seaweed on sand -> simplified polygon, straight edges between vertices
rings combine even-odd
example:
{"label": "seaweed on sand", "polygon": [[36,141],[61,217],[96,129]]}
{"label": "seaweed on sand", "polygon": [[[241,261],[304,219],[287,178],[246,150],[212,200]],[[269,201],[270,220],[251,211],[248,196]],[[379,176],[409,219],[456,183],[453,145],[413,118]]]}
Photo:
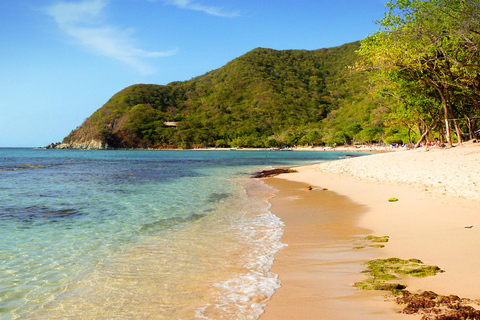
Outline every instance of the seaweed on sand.
{"label": "seaweed on sand", "polygon": [[[362,249],[366,247],[381,248],[386,247],[381,243],[385,243],[389,241],[389,236],[378,236],[370,235],[364,238],[363,238],[359,241],[360,243],[361,244],[353,248],[356,249]],[[364,244],[367,243],[369,244]]]}
{"label": "seaweed on sand", "polygon": [[408,314],[423,314],[421,320],[443,320],[466,319],[471,319],[476,320],[480,319],[480,310],[476,310],[472,305],[474,302],[469,299],[461,298],[455,295],[443,296],[431,291],[427,291],[417,294],[410,293],[409,291],[403,290],[401,295],[396,298],[396,303],[405,306],[401,313]]}
{"label": "seaweed on sand", "polygon": [[407,275],[417,277],[421,277],[432,276],[444,271],[435,266],[424,265],[421,260],[415,259],[404,260],[396,258],[372,260],[366,263],[368,270],[364,272],[371,276],[364,281],[355,283],[355,286],[363,290],[381,290],[389,292],[395,296],[395,302],[400,305],[405,305],[400,313],[409,314],[422,314],[422,320],[446,320],[467,319],[480,320],[480,310],[475,309],[471,304],[479,304],[471,300],[452,295],[447,296],[439,295],[431,291],[425,291],[421,293],[412,293],[406,290],[406,286],[399,283],[393,283],[388,281],[398,280],[400,275]]}
{"label": "seaweed on sand", "polygon": [[364,239],[368,241],[375,242],[385,243],[389,241],[389,236],[376,236],[370,235],[364,238]]}
{"label": "seaweed on sand", "polygon": [[388,259],[378,259],[369,261],[366,263],[367,271],[365,271],[370,277],[363,281],[355,283],[355,286],[364,290],[381,290],[390,291],[394,294],[398,294],[402,290],[406,288],[406,286],[396,283],[390,283],[386,281],[398,280],[400,275],[407,275],[417,277],[423,277],[436,275],[436,274],[444,271],[436,266],[424,265],[419,259],[413,259],[405,260],[397,258],[390,258]]}

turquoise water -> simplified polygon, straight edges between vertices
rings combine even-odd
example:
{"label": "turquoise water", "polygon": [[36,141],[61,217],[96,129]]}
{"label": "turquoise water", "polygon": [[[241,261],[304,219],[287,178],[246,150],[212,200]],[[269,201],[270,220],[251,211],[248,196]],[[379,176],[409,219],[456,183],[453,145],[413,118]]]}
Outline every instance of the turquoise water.
{"label": "turquoise water", "polygon": [[280,285],[276,276],[269,271],[275,253],[281,246],[282,222],[268,211],[273,190],[258,180],[246,178],[254,172],[272,166],[301,164],[342,158],[346,154],[331,152],[246,151],[101,151],[14,149],[0,149],[0,225],[2,236],[0,243],[0,319],[62,319],[66,318],[111,319],[257,319],[265,302]]}

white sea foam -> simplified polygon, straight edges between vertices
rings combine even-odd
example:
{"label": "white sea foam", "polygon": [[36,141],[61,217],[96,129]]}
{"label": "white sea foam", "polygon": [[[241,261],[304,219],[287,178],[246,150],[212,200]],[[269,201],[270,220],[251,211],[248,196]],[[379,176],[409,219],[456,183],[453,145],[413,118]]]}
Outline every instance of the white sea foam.
{"label": "white sea foam", "polygon": [[283,233],[283,222],[268,210],[270,206],[268,200],[272,195],[273,189],[259,181],[255,182],[249,182],[247,186],[248,201],[243,200],[245,205],[242,210],[242,214],[237,216],[237,221],[231,225],[232,231],[239,233],[241,246],[246,249],[243,256],[239,261],[242,265],[243,272],[228,280],[216,283],[212,285],[219,290],[215,292],[216,296],[214,304],[197,309],[196,316],[203,319],[258,319],[261,314],[266,303],[281,285],[278,275],[270,271],[276,252],[286,245],[279,241]]}

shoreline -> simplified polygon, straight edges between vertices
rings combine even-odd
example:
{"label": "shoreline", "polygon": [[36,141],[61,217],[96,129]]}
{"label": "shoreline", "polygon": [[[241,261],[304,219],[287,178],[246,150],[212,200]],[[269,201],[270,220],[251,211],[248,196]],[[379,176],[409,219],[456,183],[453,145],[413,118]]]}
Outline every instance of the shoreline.
{"label": "shoreline", "polygon": [[382,295],[375,292],[364,292],[356,288],[352,284],[363,279],[364,262],[373,258],[378,249],[370,248],[359,250],[355,248],[370,231],[355,225],[366,209],[363,205],[356,204],[344,196],[318,188],[309,191],[305,190],[306,184],[274,177],[268,179],[266,183],[277,190],[274,198],[270,200],[272,206],[270,210],[285,223],[284,231],[281,241],[288,245],[275,254],[275,259],[271,271],[279,275],[281,286],[267,303],[259,320],[296,319],[306,320],[311,319],[407,319],[404,315],[400,315],[395,312],[398,308],[393,302],[385,302]]}
{"label": "shoreline", "polygon": [[[405,148],[394,148],[390,145],[384,145],[372,146],[368,145],[350,146],[346,145],[334,147],[330,146],[306,146],[296,147],[274,148],[269,148],[265,147],[261,148],[249,147],[215,147],[193,148],[127,148],[103,147],[74,147],[63,144],[57,144],[53,143],[43,147],[20,147],[18,148],[55,150],[91,150],[114,151],[125,151],[129,150],[134,151],[334,151],[341,152],[364,153],[377,153],[401,151],[405,150]],[[11,147],[3,147],[6,148],[13,148]]]}
{"label": "shoreline", "polygon": [[[476,181],[480,181],[480,145],[466,144],[452,149],[426,150],[415,150],[351,158],[296,168],[298,172],[272,178],[315,187],[321,190],[325,188],[341,196],[347,197],[353,203],[363,206],[365,210],[358,219],[355,226],[369,230],[371,235],[391,237],[385,248],[376,250],[372,259],[397,257],[403,259],[421,259],[425,264],[438,266],[446,272],[425,278],[405,278],[400,281],[412,293],[428,290],[444,295],[457,295],[463,298],[480,299],[480,267],[480,250],[477,245],[480,241],[480,192],[476,192]],[[265,309],[265,314],[259,319],[268,320],[269,315],[288,308],[282,307],[280,296],[281,288],[275,293]],[[362,306],[372,303],[372,290],[361,294]],[[275,257],[273,269],[282,263],[282,249]],[[280,281],[287,276],[287,271],[278,270]],[[395,307],[389,306],[394,316],[405,316],[394,313]],[[388,202],[391,197],[399,198],[397,202]],[[322,299],[318,299],[311,307],[315,308]],[[364,319],[375,319],[375,315],[369,315]],[[386,292],[374,291],[378,295],[383,296]],[[277,214],[274,202],[271,211]],[[366,277],[360,273],[360,281]],[[285,231],[290,226],[286,221]],[[290,289],[293,299],[296,294]],[[346,319],[340,315],[337,319]],[[267,185],[273,180],[266,180]]]}

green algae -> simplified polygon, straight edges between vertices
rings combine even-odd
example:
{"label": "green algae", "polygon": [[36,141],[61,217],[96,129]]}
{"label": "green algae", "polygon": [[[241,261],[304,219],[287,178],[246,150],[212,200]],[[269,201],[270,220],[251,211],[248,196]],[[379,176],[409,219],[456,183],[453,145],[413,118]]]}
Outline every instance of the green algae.
{"label": "green algae", "polygon": [[385,243],[389,241],[389,236],[376,236],[370,235],[368,236],[363,239],[369,241],[374,242]]}
{"label": "green algae", "polygon": [[[354,247],[353,249],[363,249],[367,247],[376,248],[384,248],[385,246],[380,243],[385,243],[389,241],[389,236],[378,236],[370,235],[366,237],[365,237],[360,240],[360,244]],[[367,242],[368,244],[364,243]]]}
{"label": "green algae", "polygon": [[396,294],[407,287],[398,283],[391,283],[387,281],[400,280],[399,276],[405,275],[415,277],[422,277],[433,276],[444,271],[437,266],[425,265],[420,259],[413,259],[405,260],[397,258],[389,258],[387,259],[378,259],[369,261],[365,264],[368,269],[364,272],[369,275],[369,278],[360,282],[353,284],[357,287],[363,290],[381,290],[390,291],[394,294]]}
{"label": "green algae", "polygon": [[395,294],[402,290],[406,288],[406,286],[398,283],[388,283],[382,280],[367,279],[363,281],[355,283],[356,287],[362,290],[376,290],[389,291]]}

